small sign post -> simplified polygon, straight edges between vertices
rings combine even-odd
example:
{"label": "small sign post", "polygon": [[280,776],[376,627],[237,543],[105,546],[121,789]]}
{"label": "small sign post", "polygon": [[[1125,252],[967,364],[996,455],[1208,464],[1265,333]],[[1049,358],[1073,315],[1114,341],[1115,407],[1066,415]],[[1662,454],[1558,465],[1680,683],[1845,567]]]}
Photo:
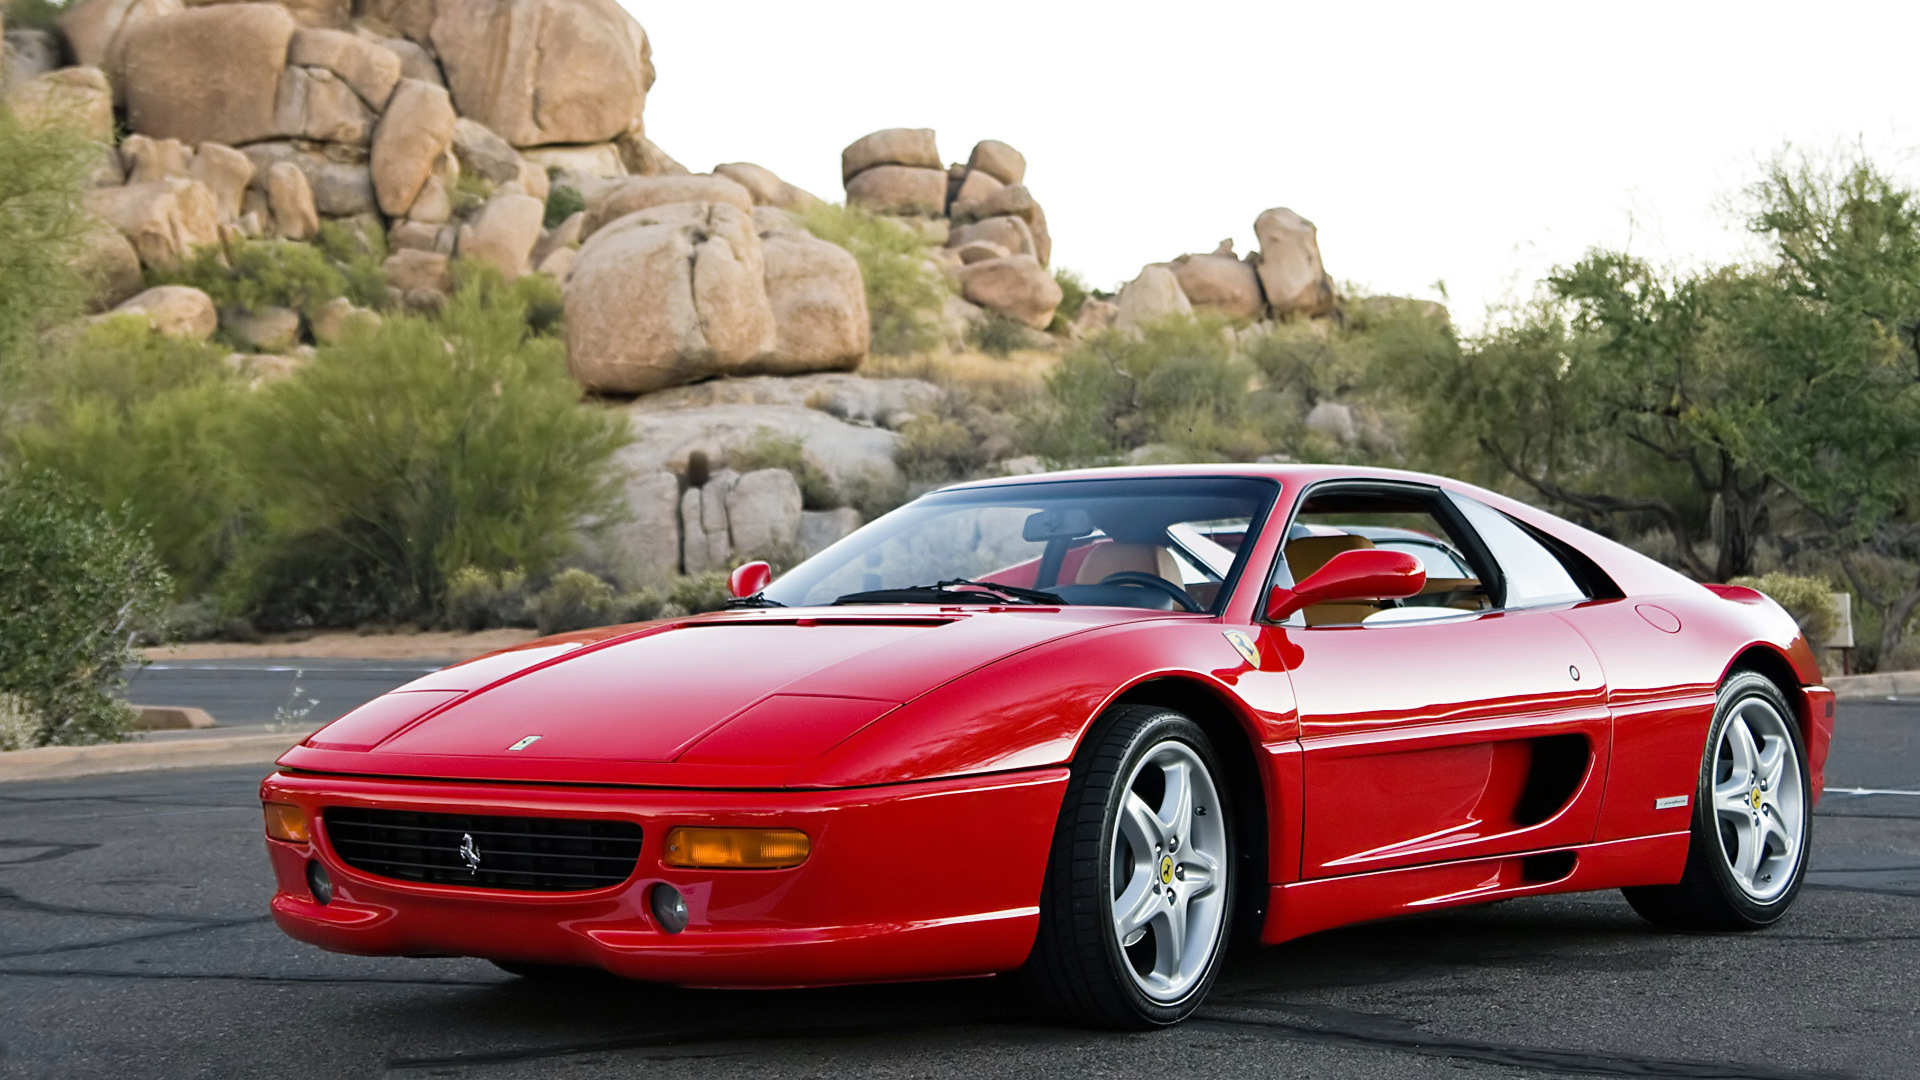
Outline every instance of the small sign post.
{"label": "small sign post", "polygon": [[1850,674],[1850,656],[1855,644],[1851,615],[1851,597],[1849,593],[1836,592],[1830,594],[1833,610],[1833,630],[1826,642],[1822,643],[1824,648],[1837,650],[1841,653],[1842,674]]}

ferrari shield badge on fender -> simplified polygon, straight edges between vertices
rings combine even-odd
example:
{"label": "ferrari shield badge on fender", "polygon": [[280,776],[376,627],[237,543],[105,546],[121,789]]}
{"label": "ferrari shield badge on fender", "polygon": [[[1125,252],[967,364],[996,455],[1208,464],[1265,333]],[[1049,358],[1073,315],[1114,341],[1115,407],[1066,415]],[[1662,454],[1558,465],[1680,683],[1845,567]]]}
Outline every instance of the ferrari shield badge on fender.
{"label": "ferrari shield badge on fender", "polygon": [[539,740],[542,736],[538,735],[529,735],[519,740],[507,748],[511,752],[521,751],[530,746],[535,742]]}
{"label": "ferrari shield badge on fender", "polygon": [[1224,630],[1223,635],[1230,644],[1245,658],[1247,662],[1256,668],[1260,667],[1260,656],[1258,648],[1253,638],[1248,633],[1238,630]]}

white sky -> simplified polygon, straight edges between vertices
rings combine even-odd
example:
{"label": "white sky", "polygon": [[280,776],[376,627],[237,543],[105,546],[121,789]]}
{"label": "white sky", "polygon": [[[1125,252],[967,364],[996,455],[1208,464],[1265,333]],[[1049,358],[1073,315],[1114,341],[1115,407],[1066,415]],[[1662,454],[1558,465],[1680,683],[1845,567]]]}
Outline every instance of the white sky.
{"label": "white sky", "polygon": [[1787,144],[1825,152],[1859,145],[1911,182],[1920,138],[1920,88],[1910,51],[1920,26],[1919,4],[1443,3],[1401,4],[963,2],[654,4],[622,0],[649,32],[659,76],[645,111],[649,137],[696,172],[726,161],[754,161],[827,199],[840,201],[839,149],[857,137],[885,126],[935,127],[946,159],[963,161],[976,139],[1001,138],[1026,154],[1029,186],[1048,212],[1055,265],[1079,269],[1095,286],[1114,287],[1149,262],[1212,249],[1224,236],[1251,251],[1253,218],[1266,207],[1287,205],[1316,223],[1328,272],[1371,291],[1433,298],[1444,280],[1457,322],[1477,328],[1488,305],[1526,293],[1544,271],[1602,243],[1676,266],[1732,258],[1751,249],[1728,208],[1765,160]]}

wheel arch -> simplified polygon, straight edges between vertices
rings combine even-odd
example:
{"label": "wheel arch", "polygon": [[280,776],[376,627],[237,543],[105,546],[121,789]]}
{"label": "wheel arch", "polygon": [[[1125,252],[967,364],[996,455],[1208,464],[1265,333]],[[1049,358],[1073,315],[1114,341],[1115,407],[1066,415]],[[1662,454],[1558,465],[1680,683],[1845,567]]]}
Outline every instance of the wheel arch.
{"label": "wheel arch", "polygon": [[[1262,751],[1244,710],[1224,692],[1202,680],[1177,674],[1165,674],[1141,680],[1120,692],[1099,711],[1102,716],[1120,705],[1151,705],[1179,711],[1202,729],[1218,749],[1230,788],[1236,795],[1233,808],[1235,830],[1238,837],[1235,936],[1241,942],[1257,942],[1264,922],[1269,890],[1267,870],[1271,853],[1269,831],[1274,793],[1268,790],[1270,780],[1261,767]],[[1095,726],[1090,723],[1081,740]]]}
{"label": "wheel arch", "polygon": [[1750,671],[1767,679],[1775,685],[1794,711],[1795,719],[1805,746],[1812,749],[1816,735],[1815,719],[1810,701],[1800,677],[1786,655],[1769,645],[1762,643],[1748,646],[1727,665],[1718,684],[1723,686],[1736,672]]}

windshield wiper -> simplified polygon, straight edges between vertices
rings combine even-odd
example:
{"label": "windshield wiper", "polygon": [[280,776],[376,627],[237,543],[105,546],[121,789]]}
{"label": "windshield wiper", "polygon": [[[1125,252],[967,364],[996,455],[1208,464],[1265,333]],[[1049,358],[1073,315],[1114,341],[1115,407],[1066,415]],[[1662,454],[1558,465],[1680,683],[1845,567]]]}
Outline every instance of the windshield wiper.
{"label": "windshield wiper", "polygon": [[1043,605],[1059,605],[1065,603],[1062,598],[1051,592],[961,578],[956,578],[932,584],[850,593],[837,598],[833,604],[902,603],[940,603],[976,597],[985,602],[1000,603],[1011,601]]}
{"label": "windshield wiper", "polygon": [[757,593],[749,596],[730,599],[725,603],[724,608],[730,610],[752,608],[780,608],[788,606],[783,603],[766,597]]}

